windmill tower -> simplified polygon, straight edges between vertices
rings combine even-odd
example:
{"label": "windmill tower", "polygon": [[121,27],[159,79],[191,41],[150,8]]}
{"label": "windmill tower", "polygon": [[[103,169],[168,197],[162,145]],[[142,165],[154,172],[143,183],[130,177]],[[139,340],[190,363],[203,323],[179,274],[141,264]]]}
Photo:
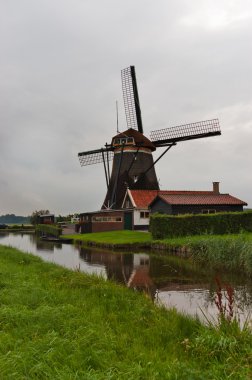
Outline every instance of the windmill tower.
{"label": "windmill tower", "polygon": [[[195,139],[219,135],[221,134],[218,119],[203,121],[164,129],[151,132],[150,140],[144,136],[135,70],[133,65],[121,71],[122,85],[124,104],[128,129],[114,136],[110,144],[105,143],[105,148],[101,148],[96,150],[82,152],[78,154],[81,166],[90,165],[103,162],[107,187],[107,193],[102,208],[106,208],[117,209],[121,207],[124,195],[127,188],[131,189],[150,190],[159,190],[159,187],[155,170],[155,165],[165,154],[171,147],[175,146],[178,142]],[[165,149],[154,162],[152,154],[156,148],[165,147]],[[111,175],[109,161],[113,160]]]}

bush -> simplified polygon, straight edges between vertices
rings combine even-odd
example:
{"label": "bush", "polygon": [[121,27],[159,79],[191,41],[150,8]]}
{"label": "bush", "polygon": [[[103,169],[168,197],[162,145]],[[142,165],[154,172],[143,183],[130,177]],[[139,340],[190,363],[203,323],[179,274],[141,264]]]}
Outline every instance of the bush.
{"label": "bush", "polygon": [[50,236],[59,237],[62,233],[62,229],[59,227],[55,225],[41,224],[40,224],[36,226],[36,232],[41,232],[45,233],[45,234]]}
{"label": "bush", "polygon": [[252,212],[225,212],[227,213],[207,214],[202,214],[196,215],[192,214],[175,216],[164,214],[152,214],[150,220],[150,231],[152,234],[154,239],[161,239],[181,236],[209,234],[216,234],[239,233],[243,231],[247,231],[252,232]]}

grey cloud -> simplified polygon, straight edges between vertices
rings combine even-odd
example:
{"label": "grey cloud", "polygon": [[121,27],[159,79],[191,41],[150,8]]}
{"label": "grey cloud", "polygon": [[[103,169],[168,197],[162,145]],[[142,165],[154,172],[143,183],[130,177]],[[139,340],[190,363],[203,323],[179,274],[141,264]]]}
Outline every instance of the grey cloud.
{"label": "grey cloud", "polygon": [[[171,150],[157,166],[157,173],[163,188],[194,189],[209,189],[212,180],[220,180],[222,188],[252,204],[251,188],[252,182],[249,173],[252,110],[251,90],[252,85],[251,22],[252,6],[248,0],[237,3],[193,0],[189,3],[184,0],[166,2],[113,0],[102,2],[94,0],[76,1],[51,1],[14,0],[0,4],[0,42],[1,46],[0,65],[1,90],[0,95],[0,132],[1,184],[0,189],[1,213],[12,212],[25,215],[41,207],[62,214],[70,212],[99,209],[105,194],[105,180],[102,166],[83,168],[79,166],[77,155],[79,151],[101,147],[116,133],[115,101],[119,100],[119,115],[120,129],[126,128],[121,91],[120,70],[133,63],[136,68],[144,126],[147,137],[151,130],[211,118],[219,117],[223,132],[222,137],[180,144]],[[8,193],[4,184],[8,183]]]}

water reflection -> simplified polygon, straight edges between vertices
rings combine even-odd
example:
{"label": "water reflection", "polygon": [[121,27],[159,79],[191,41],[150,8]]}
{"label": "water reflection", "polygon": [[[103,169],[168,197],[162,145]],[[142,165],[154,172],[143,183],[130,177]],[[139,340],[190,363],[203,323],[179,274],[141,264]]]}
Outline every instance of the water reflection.
{"label": "water reflection", "polygon": [[72,245],[41,241],[34,234],[0,234],[1,244],[9,245],[39,256],[45,260],[65,266],[71,269],[77,269],[87,273],[94,273],[136,290],[144,292],[150,296],[155,302],[159,302],[167,307],[175,307],[179,310],[189,314],[202,316],[202,311],[209,316],[215,316],[217,311],[214,303],[216,287],[215,280],[216,275],[220,276],[223,283],[227,283],[235,288],[235,302],[240,308],[241,319],[244,319],[251,309],[252,297],[252,285],[248,279],[234,274],[220,273],[213,272],[206,268],[198,267],[188,260],[175,257],[168,257],[157,253],[149,255],[144,252],[120,254],[109,251],[78,247]]}
{"label": "water reflection", "polygon": [[157,289],[150,275],[150,256],[144,253],[130,254],[126,253],[126,254],[113,253],[110,251],[103,251],[80,247],[79,246],[80,257],[85,261],[91,264],[95,264],[104,265],[108,279],[112,280],[139,291],[143,291],[149,295],[150,295],[153,300]]}

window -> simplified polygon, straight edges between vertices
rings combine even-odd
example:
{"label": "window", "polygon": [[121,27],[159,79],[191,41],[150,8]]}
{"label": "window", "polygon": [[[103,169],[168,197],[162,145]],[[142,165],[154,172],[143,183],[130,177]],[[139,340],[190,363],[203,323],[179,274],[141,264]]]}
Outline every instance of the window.
{"label": "window", "polygon": [[128,200],[126,200],[126,208],[130,208],[130,201]]}
{"label": "window", "polygon": [[203,209],[202,212],[204,214],[212,214],[216,213],[216,210],[214,209]]}
{"label": "window", "polygon": [[124,137],[122,138],[115,138],[113,141],[113,145],[115,146],[119,146],[124,144],[125,145],[135,145],[134,138],[132,137]]}
{"label": "window", "polygon": [[140,218],[144,219],[142,218],[146,219],[149,218],[149,212],[147,211],[141,211],[140,214]]}
{"label": "window", "polygon": [[138,179],[138,176],[136,175],[132,178],[134,179],[134,183],[136,183]]}
{"label": "window", "polygon": [[114,144],[116,145],[120,145],[120,140],[121,139],[117,138],[115,139],[114,140]]}
{"label": "window", "polygon": [[107,217],[97,216],[93,216],[92,218],[92,222],[122,222],[122,217]]}

